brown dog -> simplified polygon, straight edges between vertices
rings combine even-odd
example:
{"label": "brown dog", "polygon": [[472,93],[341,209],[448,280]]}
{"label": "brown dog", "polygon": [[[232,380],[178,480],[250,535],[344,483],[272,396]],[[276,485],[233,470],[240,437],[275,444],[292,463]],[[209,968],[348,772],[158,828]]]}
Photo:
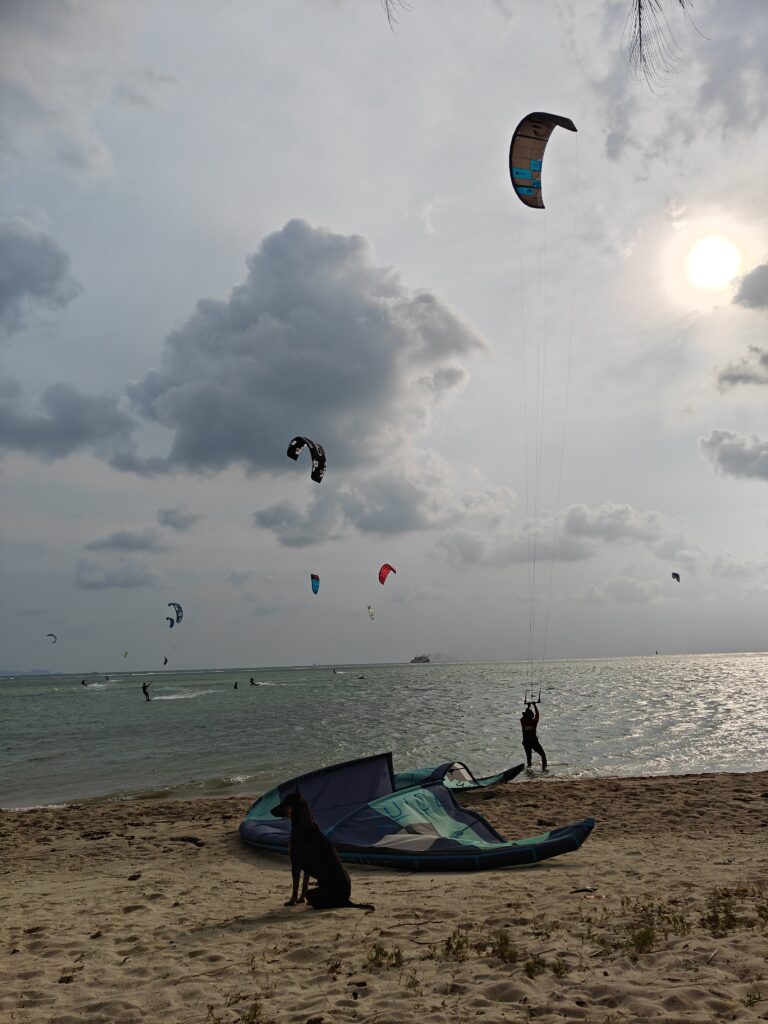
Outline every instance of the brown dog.
{"label": "brown dog", "polygon": [[[289,847],[292,871],[293,887],[291,898],[285,905],[290,906],[306,900],[314,909],[345,907],[374,910],[374,906],[370,904],[358,904],[350,901],[351,881],[332,842],[323,834],[313,816],[308,801],[297,791],[287,795],[280,805],[270,812],[277,817],[288,817],[291,821],[290,843]],[[316,879],[318,886],[308,889],[309,877]],[[299,896],[299,883],[302,870],[304,874],[302,890]]]}

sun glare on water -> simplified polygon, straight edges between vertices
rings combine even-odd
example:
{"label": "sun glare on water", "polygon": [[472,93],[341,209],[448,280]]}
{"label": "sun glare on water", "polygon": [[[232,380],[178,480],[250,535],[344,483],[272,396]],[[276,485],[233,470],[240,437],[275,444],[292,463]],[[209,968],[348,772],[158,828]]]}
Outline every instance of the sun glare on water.
{"label": "sun glare on water", "polygon": [[688,253],[686,261],[686,273],[689,283],[698,289],[713,290],[724,288],[739,274],[741,267],[741,252],[729,239],[719,235],[712,235],[701,239],[692,246]]}

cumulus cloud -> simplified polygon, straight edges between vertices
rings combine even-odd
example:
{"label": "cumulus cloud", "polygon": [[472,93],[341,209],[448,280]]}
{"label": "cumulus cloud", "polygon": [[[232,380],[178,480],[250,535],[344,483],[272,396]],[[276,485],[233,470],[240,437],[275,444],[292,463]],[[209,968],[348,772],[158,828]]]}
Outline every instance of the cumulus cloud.
{"label": "cumulus cloud", "polygon": [[699,546],[691,543],[682,534],[671,534],[664,537],[657,542],[650,545],[652,552],[660,559],[679,569],[681,568],[693,573],[698,569],[703,554]]}
{"label": "cumulus cloud", "polygon": [[755,435],[743,436],[727,430],[713,429],[709,436],[700,440],[700,446],[703,453],[713,464],[715,468],[725,475],[736,477],[768,480],[768,443]]}
{"label": "cumulus cloud", "polygon": [[313,497],[304,512],[287,500],[279,502],[254,513],[254,525],[272,531],[283,546],[302,547],[328,540],[339,540],[350,527],[365,535],[387,536],[450,526],[455,523],[476,520],[488,525],[498,524],[515,504],[514,493],[508,489],[492,486],[462,491],[447,463],[431,452],[412,451],[409,464],[367,476],[362,474],[355,484],[344,484],[334,489],[324,486],[313,490]]}
{"label": "cumulus cloud", "polygon": [[199,515],[188,511],[180,507],[173,507],[171,508],[162,508],[158,510],[158,521],[160,525],[171,529],[178,532],[185,532],[191,529],[202,517]]}
{"label": "cumulus cloud", "polygon": [[750,308],[768,308],[768,262],[756,267],[740,279],[739,288],[733,301]]}
{"label": "cumulus cloud", "polygon": [[543,513],[537,522],[525,521],[512,528],[504,526],[492,536],[486,531],[459,529],[442,536],[437,543],[452,564],[503,566],[528,561],[532,556],[534,544],[542,557],[549,558],[556,538],[555,560],[566,562],[586,560],[595,556],[600,545],[611,543],[640,543],[664,560],[674,559],[675,564],[694,571],[701,556],[700,550],[680,535],[666,533],[660,514],[653,510],[639,510],[626,504],[608,502],[593,509],[581,503],[565,508],[558,519],[551,513]]}
{"label": "cumulus cloud", "polygon": [[564,532],[571,537],[589,538],[616,541],[650,541],[658,539],[662,532],[660,517],[657,512],[638,510],[629,505],[608,502],[592,510],[583,504],[576,504],[566,510],[563,522]]}
{"label": "cumulus cloud", "polygon": [[145,551],[159,552],[169,550],[168,545],[164,543],[159,531],[154,528],[147,528],[143,530],[124,530],[116,531],[103,538],[98,539],[85,545],[87,550],[112,550],[128,552]]}
{"label": "cumulus cloud", "polygon": [[[531,560],[534,544],[541,556],[550,560],[555,532],[554,517],[544,514],[537,523],[526,521],[516,527],[491,536],[486,532],[458,529],[442,535],[436,542],[438,548],[442,550],[451,565],[480,566],[503,568],[513,564],[523,564]],[[582,539],[559,535],[554,559],[565,562],[586,560],[594,555],[594,548]]]}
{"label": "cumulus cloud", "polygon": [[90,559],[83,559],[77,562],[75,577],[76,586],[83,589],[131,588],[153,586],[159,582],[160,574],[156,568],[146,562],[130,558],[114,564]]}
{"label": "cumulus cloud", "polygon": [[358,236],[342,236],[295,219],[263,240],[259,250],[248,258],[248,276],[224,301],[203,299],[186,322],[167,338],[162,364],[126,389],[136,409],[145,419],[165,425],[174,437],[167,457],[122,456],[114,465],[137,472],[216,471],[238,462],[252,472],[286,470],[285,453],[288,440],[297,433],[315,438],[330,452],[328,474],[371,465],[387,458],[429,425],[431,409],[464,385],[469,375],[457,359],[485,347],[474,331],[430,292],[409,292],[392,269],[374,267],[366,241]]}
{"label": "cumulus cloud", "polygon": [[80,449],[90,449],[99,455],[110,456],[117,446],[129,442],[134,426],[133,420],[119,409],[115,398],[108,396],[91,396],[81,393],[72,385],[61,383],[53,384],[41,395],[38,411],[30,411],[26,408],[20,384],[14,379],[0,379],[0,449],[17,450],[49,460],[65,457]]}
{"label": "cumulus cloud", "polygon": [[55,240],[20,218],[14,218],[0,223],[0,332],[9,335],[22,329],[31,310],[40,306],[56,309],[64,308],[81,290],[70,274],[70,261],[68,255]]}
{"label": "cumulus cloud", "polygon": [[768,384],[768,351],[756,346],[749,346],[749,355],[738,361],[729,365],[718,373],[718,385],[721,390],[743,384],[756,384],[761,385]]}
{"label": "cumulus cloud", "polygon": [[606,580],[599,586],[592,584],[587,585],[577,592],[576,601],[587,604],[607,603],[626,604],[646,604],[660,599],[662,590],[661,583],[655,580],[639,580],[635,578],[622,575],[616,575]]}

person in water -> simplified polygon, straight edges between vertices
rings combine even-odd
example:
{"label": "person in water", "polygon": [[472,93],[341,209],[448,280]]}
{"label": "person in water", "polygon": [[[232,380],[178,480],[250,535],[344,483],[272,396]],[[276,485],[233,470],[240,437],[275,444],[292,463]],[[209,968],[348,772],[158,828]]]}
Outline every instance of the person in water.
{"label": "person in water", "polygon": [[81,681],[81,685],[86,686],[87,686],[87,683],[85,679],[82,679]]}
{"label": "person in water", "polygon": [[146,701],[150,701],[151,699],[149,693],[149,687],[151,684],[151,682],[143,682],[142,685],[142,691],[145,697]]}
{"label": "person in water", "polygon": [[250,684],[251,686],[255,686],[256,685],[254,679],[254,677],[250,677]]}
{"label": "person in water", "polygon": [[520,719],[522,731],[522,741],[525,751],[528,769],[532,768],[532,753],[536,752],[542,758],[542,771],[547,770],[547,759],[546,754],[537,737],[537,728],[540,717],[537,702],[526,702],[525,709]]}
{"label": "person in water", "polygon": [[238,682],[236,681],[235,680],[233,689],[237,689],[238,687]]}

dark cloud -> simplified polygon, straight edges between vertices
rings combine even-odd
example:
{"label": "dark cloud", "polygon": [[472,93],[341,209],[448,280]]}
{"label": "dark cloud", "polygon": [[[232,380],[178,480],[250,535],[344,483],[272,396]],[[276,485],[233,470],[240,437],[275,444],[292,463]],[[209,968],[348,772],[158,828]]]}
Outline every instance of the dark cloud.
{"label": "dark cloud", "polygon": [[20,384],[16,381],[6,378],[0,380],[0,449],[17,450],[51,460],[68,456],[78,450],[89,449],[100,455],[110,455],[116,447],[129,441],[134,425],[132,420],[118,408],[116,399],[108,396],[87,396],[71,385],[60,382],[51,386],[41,395],[39,411],[29,411],[25,406]]}
{"label": "dark cloud", "polygon": [[169,550],[168,545],[164,543],[159,531],[153,528],[149,528],[142,530],[123,530],[117,531],[103,538],[96,540],[85,545],[87,550],[112,550],[128,552],[145,551],[159,552]]}
{"label": "dark cloud", "polygon": [[116,399],[108,396],[86,396],[71,385],[62,383],[52,385],[41,395],[39,412],[31,412],[26,409],[20,384],[8,378],[0,379],[0,448],[23,451],[47,459],[62,458],[80,449],[89,448],[101,455],[111,454],[115,446],[129,441],[134,425],[133,421],[118,408]]}
{"label": "dark cloud", "polygon": [[743,436],[727,430],[714,429],[707,438],[702,438],[699,443],[703,453],[722,474],[736,477],[768,480],[768,441],[762,440],[755,435]]}
{"label": "dark cloud", "polygon": [[756,384],[761,385],[768,384],[768,351],[762,349],[757,346],[749,346],[749,355],[739,361],[726,366],[718,375],[718,386],[722,390],[744,384]]}
{"label": "dark cloud", "polygon": [[283,546],[303,547],[329,540],[340,540],[347,529],[352,528],[364,535],[388,536],[442,527],[472,519],[489,524],[497,523],[514,503],[511,492],[503,488],[489,487],[485,489],[454,493],[454,484],[445,465],[435,456],[421,451],[407,467],[362,478],[354,485],[345,484],[335,489],[324,486],[316,489],[305,511],[301,511],[292,502],[283,501],[256,512],[254,516],[255,525],[272,531]]}
{"label": "dark cloud", "polygon": [[738,289],[733,301],[746,307],[768,309],[768,262],[759,265],[741,278]]}
{"label": "dark cloud", "polygon": [[290,502],[281,502],[255,513],[254,524],[273,531],[282,545],[293,547],[302,547],[330,539],[340,539],[345,527],[352,526],[364,534],[391,535],[426,529],[436,524],[430,512],[434,507],[433,497],[427,489],[397,475],[381,475],[360,483],[357,487],[344,486],[334,491],[327,489],[316,494],[304,513]]}
{"label": "dark cloud", "polygon": [[467,373],[455,359],[484,347],[479,337],[433,294],[408,292],[392,269],[374,267],[366,242],[360,236],[342,236],[295,219],[264,240],[258,251],[248,258],[248,275],[226,301],[201,300],[191,317],[167,338],[161,370],[151,370],[127,389],[134,406],[145,419],[165,425],[174,435],[169,455],[145,459],[123,451],[114,466],[148,474],[175,470],[216,471],[238,462],[253,472],[276,470],[308,474],[306,463],[286,464],[286,444],[297,432],[321,442],[329,454],[328,474],[377,463],[428,426],[431,407],[466,383]]}
{"label": "dark cloud", "polygon": [[79,561],[76,568],[75,581],[77,587],[84,589],[136,588],[156,585],[160,579],[160,574],[156,568],[142,561],[130,559],[117,563],[111,564],[95,560],[84,559]]}
{"label": "dark cloud", "polygon": [[174,530],[178,532],[185,532],[191,529],[202,517],[198,514],[192,513],[180,507],[173,507],[171,508],[162,508],[158,510],[158,521],[160,525]]}
{"label": "dark cloud", "polygon": [[81,290],[70,274],[70,261],[68,256],[55,240],[19,218],[0,223],[0,332],[9,335],[22,329],[31,310],[40,306],[56,309],[64,308]]}

